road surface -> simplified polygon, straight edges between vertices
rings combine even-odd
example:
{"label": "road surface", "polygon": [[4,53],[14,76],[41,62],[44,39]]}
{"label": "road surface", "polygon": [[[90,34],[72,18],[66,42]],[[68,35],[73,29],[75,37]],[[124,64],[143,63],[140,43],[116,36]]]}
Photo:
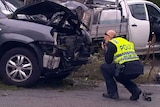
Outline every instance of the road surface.
{"label": "road surface", "polygon": [[0,107],[160,107],[160,85],[142,85],[140,86],[142,90],[144,90],[148,92],[152,92],[152,101],[150,102],[144,100],[142,96],[140,98],[138,101],[131,101],[129,100],[130,94],[122,85],[118,84],[120,99],[118,100],[109,99],[105,98],[102,97],[102,93],[105,92],[105,87],[104,82],[97,87],[98,88],[83,90],[70,90],[50,89],[52,88],[48,89],[38,88],[39,89],[34,88],[24,89],[20,89],[15,91],[11,90],[0,90]]}

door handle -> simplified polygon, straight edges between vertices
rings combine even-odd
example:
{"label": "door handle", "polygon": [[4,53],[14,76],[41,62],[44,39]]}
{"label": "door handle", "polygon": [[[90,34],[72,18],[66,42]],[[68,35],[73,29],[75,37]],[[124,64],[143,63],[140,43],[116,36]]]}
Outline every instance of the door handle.
{"label": "door handle", "polygon": [[132,24],[132,27],[137,27],[137,25],[136,24]]}

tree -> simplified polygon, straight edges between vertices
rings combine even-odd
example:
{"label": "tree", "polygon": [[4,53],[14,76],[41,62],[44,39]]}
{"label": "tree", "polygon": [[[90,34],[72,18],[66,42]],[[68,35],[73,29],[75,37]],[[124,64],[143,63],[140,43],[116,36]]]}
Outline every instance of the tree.
{"label": "tree", "polygon": [[160,7],[160,0],[148,0],[154,2],[156,4]]}

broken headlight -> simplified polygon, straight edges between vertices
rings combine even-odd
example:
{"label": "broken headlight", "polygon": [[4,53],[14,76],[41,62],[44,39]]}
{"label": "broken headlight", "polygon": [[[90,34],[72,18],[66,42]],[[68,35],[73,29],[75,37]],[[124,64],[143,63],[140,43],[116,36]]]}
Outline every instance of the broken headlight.
{"label": "broken headlight", "polygon": [[42,42],[39,42],[39,44],[44,52],[46,52],[46,54],[53,54],[55,47],[53,42],[44,41],[40,41]]}

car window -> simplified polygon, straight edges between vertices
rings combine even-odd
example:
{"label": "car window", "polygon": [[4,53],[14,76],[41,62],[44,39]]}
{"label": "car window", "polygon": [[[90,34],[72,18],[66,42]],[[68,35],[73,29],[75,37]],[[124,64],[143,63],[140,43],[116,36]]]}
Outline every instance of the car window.
{"label": "car window", "polygon": [[[16,6],[15,8],[11,3],[7,2],[3,3],[4,2],[0,1],[0,8],[3,13],[7,15],[12,13],[12,12],[16,10]],[[7,6],[6,7],[6,5],[7,5]]]}
{"label": "car window", "polygon": [[112,9],[108,10],[103,10],[101,14],[100,21],[99,23],[102,24],[115,24],[120,23],[121,19],[121,14],[120,10]]}
{"label": "car window", "polygon": [[146,14],[144,4],[131,4],[133,5],[129,5],[130,10],[133,17],[140,20],[146,20]]}
{"label": "car window", "polygon": [[160,11],[155,7],[151,5],[147,4],[147,6],[146,4],[149,16],[154,16],[158,18],[159,16],[160,18]]}
{"label": "car window", "polygon": [[4,0],[11,4],[15,6],[13,7],[19,8],[25,5],[23,3],[21,0]]}
{"label": "car window", "polygon": [[5,1],[0,0],[0,8],[2,12],[6,15],[10,15],[11,14],[18,8],[23,6],[23,4],[20,4],[22,3],[18,0],[3,0]]}
{"label": "car window", "polygon": [[5,14],[10,14],[11,13],[8,9],[2,2],[1,0],[0,3],[0,7],[1,11]]}

